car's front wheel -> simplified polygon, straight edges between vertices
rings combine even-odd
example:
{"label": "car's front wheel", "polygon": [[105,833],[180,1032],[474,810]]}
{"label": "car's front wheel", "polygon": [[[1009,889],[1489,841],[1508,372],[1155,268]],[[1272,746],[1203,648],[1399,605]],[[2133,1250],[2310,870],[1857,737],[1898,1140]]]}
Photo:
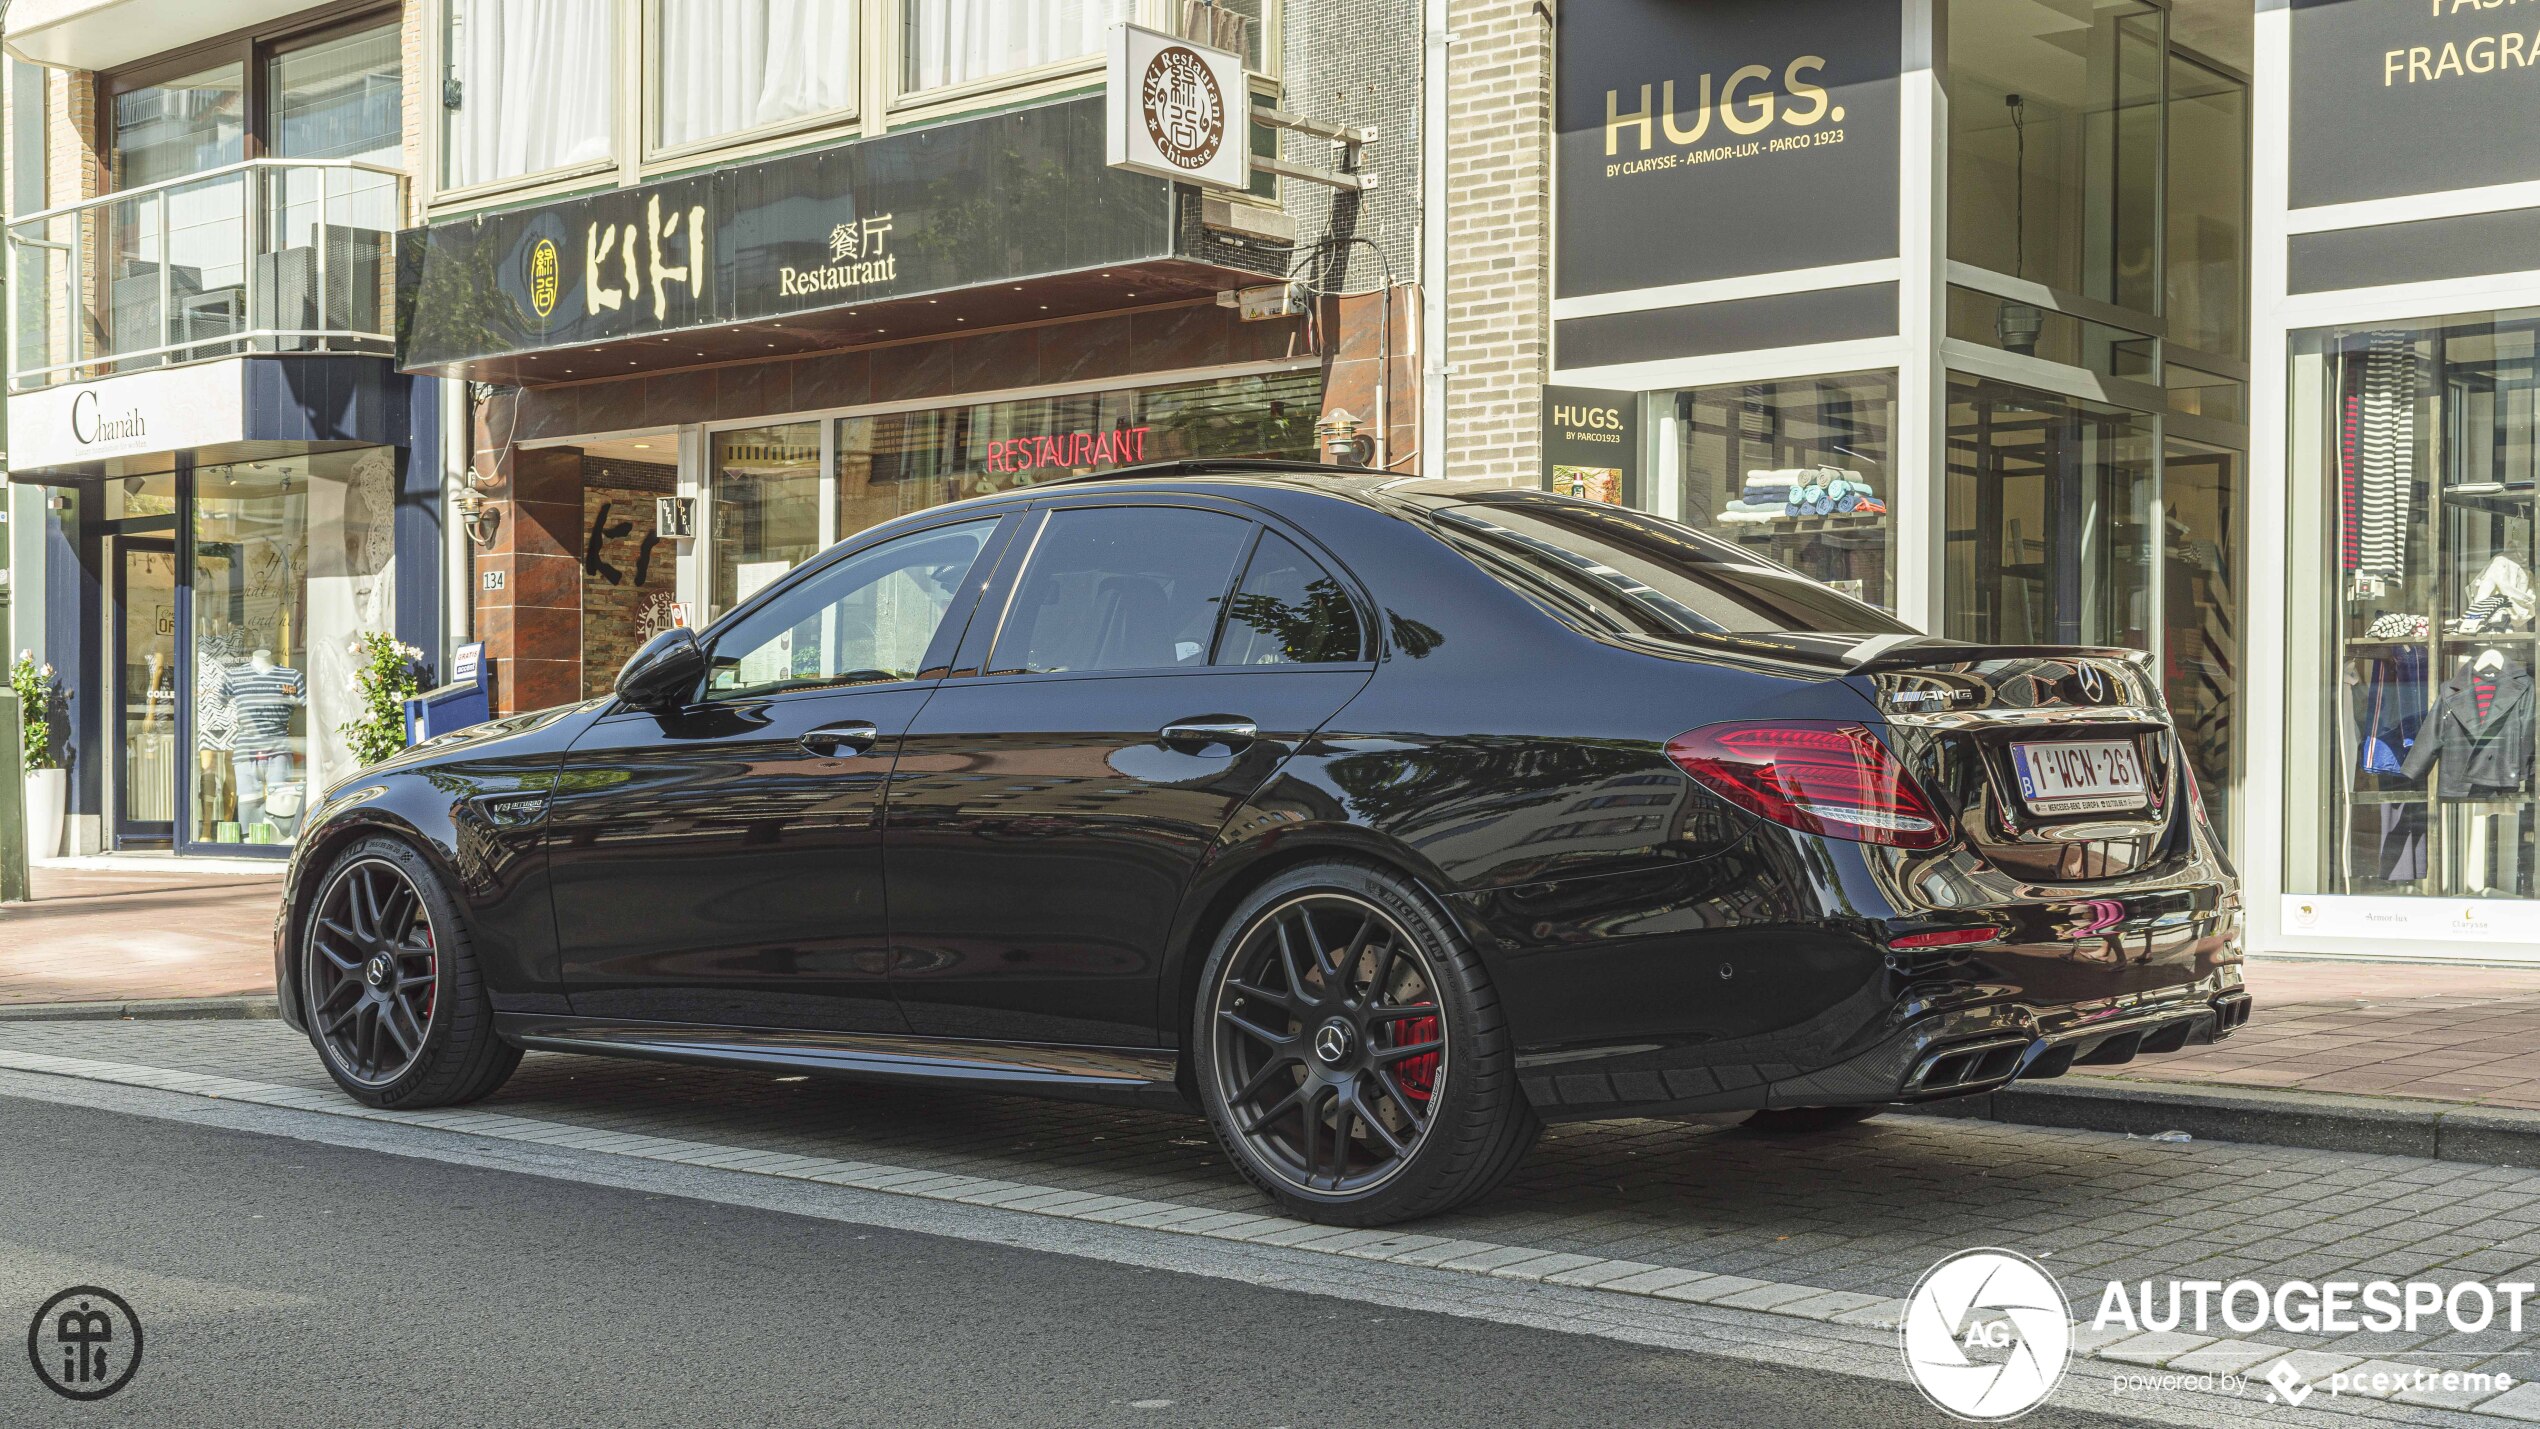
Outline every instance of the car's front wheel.
{"label": "car's front wheel", "polygon": [[1355,862],[1300,867],[1269,881],[1239,906],[1211,953],[1196,1004],[1192,1040],[1203,1104],[1226,1151],[1244,1175],[1296,1216],[1338,1224],[1379,1225],[1442,1212],[1489,1192],[1512,1171],[1541,1129],[1515,1078],[1511,1043],[1497,998],[1470,944],[1405,879]]}
{"label": "car's front wheel", "polygon": [[346,1093],[373,1107],[414,1109],[472,1102],[496,1090],[518,1065],[521,1051],[496,1037],[492,1009],[458,909],[428,861],[408,844],[378,836],[352,845],[328,867],[301,933],[300,990],[308,1029],[332,1078]]}

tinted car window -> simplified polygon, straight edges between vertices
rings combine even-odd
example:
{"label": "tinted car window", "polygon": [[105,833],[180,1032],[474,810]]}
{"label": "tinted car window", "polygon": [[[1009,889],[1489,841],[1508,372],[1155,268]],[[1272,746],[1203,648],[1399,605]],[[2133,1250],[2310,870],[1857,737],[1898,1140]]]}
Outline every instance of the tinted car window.
{"label": "tinted car window", "polygon": [[1361,630],[1354,608],[1337,579],[1292,542],[1275,532],[1264,532],[1227,612],[1214,663],[1225,665],[1279,665],[1353,661],[1361,658]]}
{"label": "tinted car window", "polygon": [[899,681],[914,678],[961,584],[977,560],[996,522],[992,519],[914,533],[846,559],[779,595],[715,639],[707,690],[709,698],[724,699],[765,695],[789,690]]}
{"label": "tinted car window", "polygon": [[1664,635],[1801,633],[1877,635],[1910,632],[1890,615],[1770,561],[1682,526],[1623,509],[1547,495],[1535,500],[1466,505],[1437,511],[1443,536],[1485,570],[1553,613],[1585,628]]}
{"label": "tinted car window", "polygon": [[1229,516],[1182,507],[1067,508],[1052,513],[1035,546],[989,663],[994,674],[1148,669],[1203,665],[1251,523]]}

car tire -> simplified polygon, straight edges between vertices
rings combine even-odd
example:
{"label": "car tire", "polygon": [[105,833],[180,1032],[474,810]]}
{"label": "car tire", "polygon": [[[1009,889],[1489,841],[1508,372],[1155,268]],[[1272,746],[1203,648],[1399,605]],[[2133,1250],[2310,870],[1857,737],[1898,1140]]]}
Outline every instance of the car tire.
{"label": "car tire", "polygon": [[1862,1106],[1824,1106],[1762,1109],[1752,1113],[1741,1124],[1746,1130],[1769,1135],[1791,1135],[1828,1131],[1860,1123],[1880,1114],[1886,1108],[1878,1105]]}
{"label": "car tire", "polygon": [[1473,947],[1416,886],[1389,871],[1350,861],[1301,866],[1267,880],[1235,909],[1209,952],[1192,1012],[1191,1045],[1200,1100],[1228,1157],[1245,1177],[1295,1217],[1338,1225],[1377,1226],[1438,1214],[1487,1194],[1510,1174],[1540,1134],[1541,1124],[1518,1084],[1504,1011]]}
{"label": "car tire", "polygon": [[384,836],[362,839],[330,863],[300,929],[298,994],[310,1037],[330,1075],[349,1096],[371,1107],[416,1109],[464,1104],[481,1099],[501,1086],[521,1061],[521,1050],[496,1036],[492,1008],[461,912],[432,864],[408,843]]}

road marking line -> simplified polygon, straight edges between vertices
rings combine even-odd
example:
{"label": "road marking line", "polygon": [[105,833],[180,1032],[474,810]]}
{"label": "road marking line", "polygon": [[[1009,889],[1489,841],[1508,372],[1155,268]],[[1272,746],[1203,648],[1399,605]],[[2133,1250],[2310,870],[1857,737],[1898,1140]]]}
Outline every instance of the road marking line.
{"label": "road marking line", "polygon": [[[1099,1222],[1204,1238],[1279,1246],[1319,1255],[1454,1271],[1604,1294],[1712,1305],[1772,1316],[1871,1329],[1891,1329],[1903,1313],[1902,1300],[1524,1247],[1405,1233],[1361,1232],[1309,1222],[985,1178],[628,1133],[614,1135],[618,1145],[572,1146],[590,1154],[695,1166],[742,1175],[836,1184],[866,1191],[1065,1220]],[[0,1068],[533,1145],[566,1146],[561,1136],[595,1128],[455,1107],[409,1112],[380,1110],[311,1089],[178,1070],[0,1048]],[[2200,1337],[2129,1365],[2099,1352],[2138,1334],[2120,1331],[2102,1337],[2077,1326],[2072,1353],[2116,1372],[2185,1359],[2214,1346]],[[2242,1341],[2264,1363],[2288,1357],[2311,1380],[2354,1358]],[[2442,1406],[2527,1423],[2528,1411],[2483,1409],[2513,1393],[2508,1390],[2476,1404]]]}

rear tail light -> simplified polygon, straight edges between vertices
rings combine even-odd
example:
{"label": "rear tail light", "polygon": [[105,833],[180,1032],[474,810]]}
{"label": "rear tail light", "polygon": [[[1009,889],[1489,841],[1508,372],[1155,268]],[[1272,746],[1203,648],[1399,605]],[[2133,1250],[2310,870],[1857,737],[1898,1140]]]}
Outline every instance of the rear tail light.
{"label": "rear tail light", "polygon": [[1912,951],[1971,946],[1997,941],[2001,936],[1999,931],[1990,927],[1941,930],[1905,935],[1890,939],[1888,947],[1900,951]]}
{"label": "rear tail light", "polygon": [[1767,724],[1718,724],[1686,732],[1667,743],[1667,756],[1696,781],[1737,806],[1784,826],[1852,841],[1910,849],[1932,849],[1947,842],[1946,826],[1930,800],[1878,739],[1862,726],[1830,721],[1783,721]]}

